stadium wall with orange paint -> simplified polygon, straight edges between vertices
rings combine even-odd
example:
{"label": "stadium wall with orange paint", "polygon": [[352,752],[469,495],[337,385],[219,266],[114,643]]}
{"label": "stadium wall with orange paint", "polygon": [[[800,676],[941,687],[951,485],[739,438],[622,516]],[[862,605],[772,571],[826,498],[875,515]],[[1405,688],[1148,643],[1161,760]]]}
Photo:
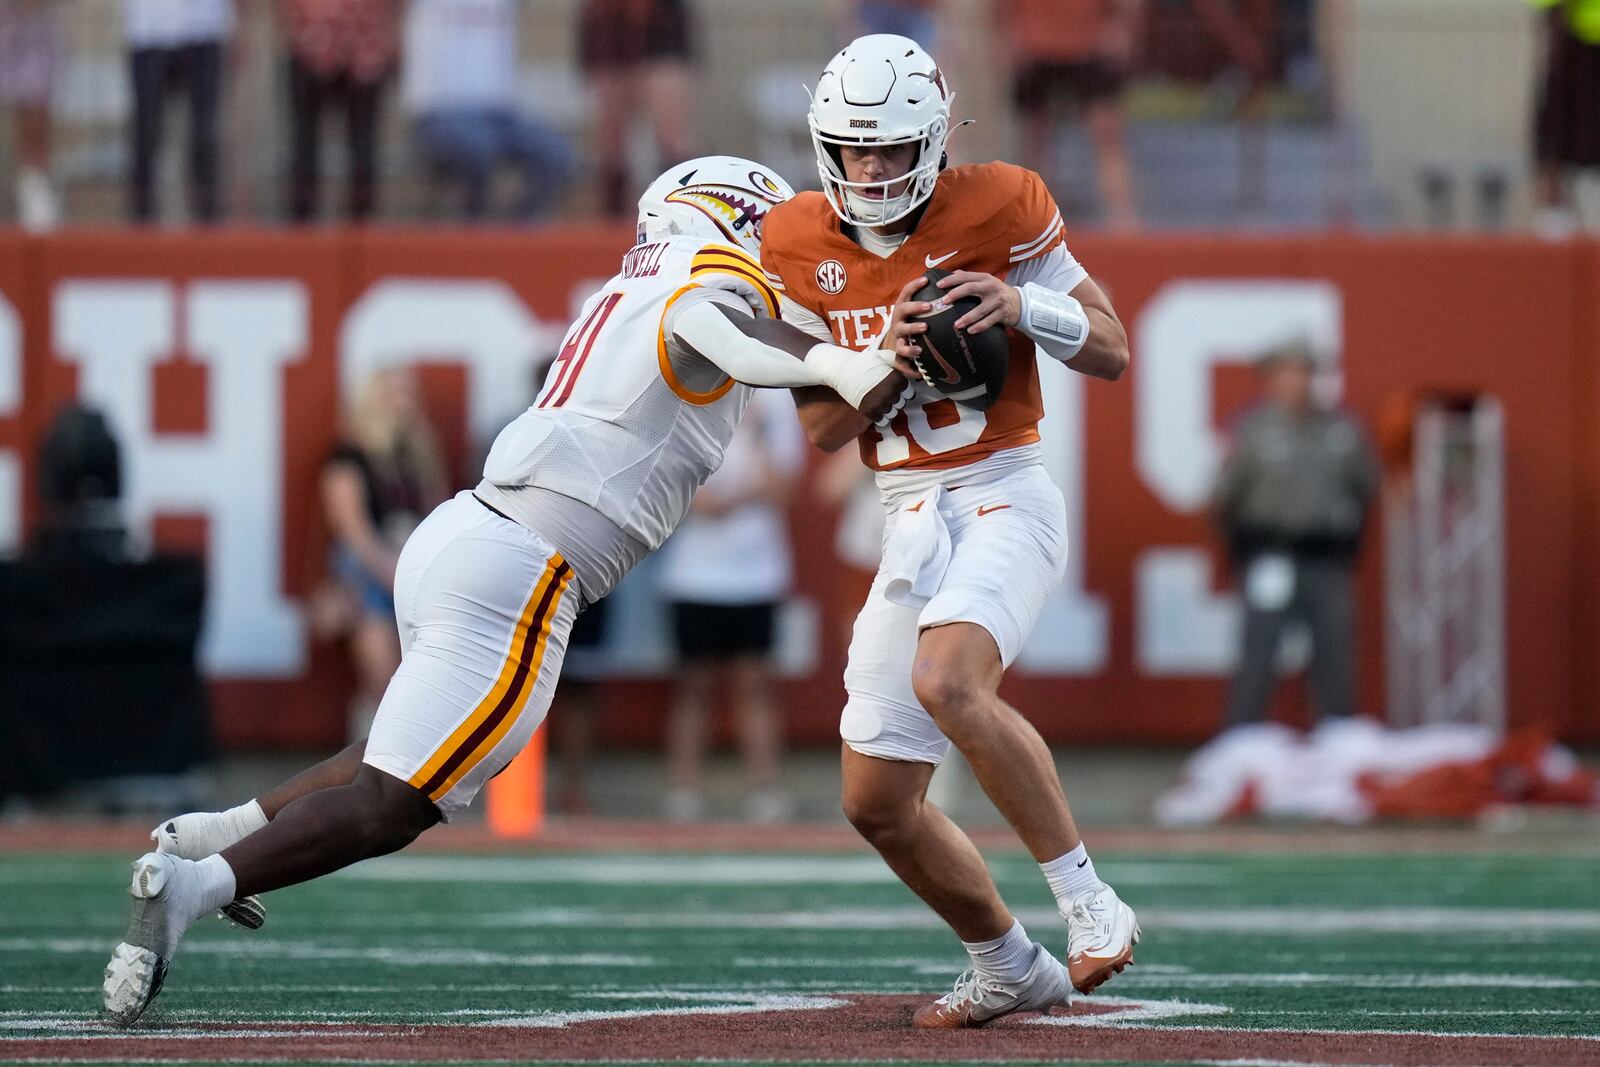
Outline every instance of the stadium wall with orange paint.
{"label": "stadium wall with orange paint", "polygon": [[[1194,237],[1074,238],[1072,248],[1112,295],[1133,340],[1134,366],[1120,383],[1088,382],[1047,366],[1047,457],[1074,514],[1074,567],[1006,691],[1053,742],[1196,742],[1215,730],[1229,665],[1227,574],[1202,504],[1220,434],[1252,395],[1250,364],[1270,343],[1309,336],[1340,369],[1344,401],[1372,425],[1388,400],[1426,387],[1493,392],[1504,404],[1507,430],[1507,693],[1512,724],[1544,723],[1569,740],[1600,741],[1596,654],[1600,649],[1600,429],[1600,246],[1460,239]],[[33,449],[57,406],[77,394],[108,408],[126,444],[134,525],[160,543],[203,548],[211,558],[212,596],[204,665],[214,682],[218,735],[228,746],[325,746],[342,736],[344,682],[339,651],[311,640],[300,614],[322,574],[326,543],[316,506],[316,473],[335,436],[341,397],[369,368],[398,361],[416,364],[463,486],[492,433],[533,396],[535,367],[553,351],[578,302],[613,271],[630,235],[610,228],[543,232],[367,231],[72,232],[46,238],[0,235],[0,540],[16,544],[38,512],[31,491]],[[855,588],[832,561],[834,514],[813,504],[794,510],[800,591],[817,607],[813,657],[784,685],[796,742],[831,743],[842,693],[843,634]],[[1360,568],[1361,706],[1383,711],[1381,547],[1373,529]],[[647,676],[617,682],[602,735],[618,743],[654,744],[664,708],[664,684]],[[1279,710],[1303,718],[1304,689],[1291,682]]]}

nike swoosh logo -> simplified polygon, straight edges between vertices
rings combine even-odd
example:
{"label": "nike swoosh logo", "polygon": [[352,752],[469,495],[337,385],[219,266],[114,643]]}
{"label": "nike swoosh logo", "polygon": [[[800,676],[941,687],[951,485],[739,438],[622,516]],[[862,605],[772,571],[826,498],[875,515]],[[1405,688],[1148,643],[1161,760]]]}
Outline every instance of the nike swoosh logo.
{"label": "nike swoosh logo", "polygon": [[1079,862],[1076,866],[1080,869],[1087,865],[1088,860],[1087,858],[1084,860]]}
{"label": "nike swoosh logo", "polygon": [[919,512],[926,500],[922,500],[917,502],[914,506],[907,508],[906,511],[912,513]]}
{"label": "nike swoosh logo", "polygon": [[941,372],[940,380],[948,385],[958,384],[961,380],[960,376],[943,355],[934,345],[929,337],[925,335],[917,340],[925,354],[932,358]]}
{"label": "nike swoosh logo", "polygon": [[928,268],[935,268],[939,266],[944,262],[959,254],[960,249],[936,258],[930,255],[925,256],[925,266]]}
{"label": "nike swoosh logo", "polygon": [[993,512],[1010,508],[1012,506],[1008,504],[1006,505],[1001,505],[985,507],[979,507],[976,514],[981,517]]}

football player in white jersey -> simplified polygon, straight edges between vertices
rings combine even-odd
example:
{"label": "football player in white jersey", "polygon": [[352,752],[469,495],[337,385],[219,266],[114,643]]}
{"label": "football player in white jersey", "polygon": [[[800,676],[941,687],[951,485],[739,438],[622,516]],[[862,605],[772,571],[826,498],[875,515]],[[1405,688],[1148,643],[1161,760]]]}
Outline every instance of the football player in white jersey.
{"label": "football player in white jersey", "polygon": [[639,560],[660,546],[685,515],[697,487],[716,469],[754,387],[829,387],[866,418],[880,420],[897,412],[909,390],[892,353],[861,353],[818,341],[778,321],[778,299],[755,259],[766,211],[793,194],[769,169],[747,160],[717,155],[682,163],[653,183],[640,201],[638,239],[615,276],[585,304],[534,404],[499,435],[488,458],[482,483],[438,507],[409,538],[398,563],[394,596],[404,655],[380,705],[368,739],[249,803],[225,812],[179,815],[151,832],[158,848],[134,863],[132,921],[105,971],[102,1001],[113,1021],[126,1025],[138,1017],[160,989],[179,938],[196,919],[220,907],[252,926],[264,918],[254,894],[302,882],[405,846],[427,828],[464,810],[481,787],[519,753],[549,708],[572,623],[583,603],[599,600]]}

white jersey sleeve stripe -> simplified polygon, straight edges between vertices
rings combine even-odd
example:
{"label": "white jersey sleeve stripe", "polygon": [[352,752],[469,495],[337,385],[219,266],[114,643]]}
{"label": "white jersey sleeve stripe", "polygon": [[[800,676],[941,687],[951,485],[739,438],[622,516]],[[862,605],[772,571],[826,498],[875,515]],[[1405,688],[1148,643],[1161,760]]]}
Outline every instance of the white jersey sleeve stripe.
{"label": "white jersey sleeve stripe", "polygon": [[1015,254],[1024,251],[1037,245],[1048,238],[1054,230],[1062,225],[1062,219],[1058,210],[1043,232],[1037,237],[1027,242],[1011,246],[1010,251]]}
{"label": "white jersey sleeve stripe", "polygon": [[1062,224],[1058,221],[1052,229],[1047,231],[1045,235],[1020,251],[1014,251],[1009,261],[1013,263],[1019,262],[1035,256],[1046,249],[1055,240],[1059,237],[1063,230]]}
{"label": "white jersey sleeve stripe", "polygon": [[1025,251],[1014,253],[1010,258],[1009,262],[1016,263],[1033,257],[1048,248],[1051,244],[1062,232],[1062,228],[1058,227],[1055,231]]}

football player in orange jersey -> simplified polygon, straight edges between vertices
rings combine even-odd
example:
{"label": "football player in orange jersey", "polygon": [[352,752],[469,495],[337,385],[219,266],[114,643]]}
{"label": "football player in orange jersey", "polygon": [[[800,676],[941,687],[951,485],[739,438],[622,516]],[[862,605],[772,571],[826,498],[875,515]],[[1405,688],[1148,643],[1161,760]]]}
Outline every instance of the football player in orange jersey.
{"label": "football player in orange jersey", "polygon": [[[1069,1001],[1069,986],[1087,993],[1129,963],[1140,932],[1133,912],[1098,878],[1068,808],[1049,750],[1033,726],[997,696],[998,685],[1065,570],[1064,499],[1043,470],[1038,425],[1042,411],[1035,350],[1093,377],[1116,379],[1128,363],[1127,337],[1108,299],[1064,246],[1060,214],[1038,174],[1004,163],[945,168],[951,94],[933,59],[910,38],[877,34],[853,41],[827,65],[814,91],[809,119],[824,191],[797,195],[768,214],[762,265],[782,294],[784,319],[842,345],[912,356],[930,304],[911,301],[929,267],[951,268],[944,299],[979,298],[957,327],[1006,329],[1011,355],[1003,390],[986,411],[958,403],[923,385],[888,425],[874,426],[820,389],[796,390],[797,406],[812,441],[831,450],[858,438],[863,460],[875,470],[889,519],[882,565],[856,623],[845,676],[847,700],[841,719],[844,810],[904,882],[952,926],[973,960],[952,991],[915,1013],[918,1027],[971,1027],[1015,1011],[1044,1010]],[[925,797],[930,777],[953,741],[970,763],[977,779],[1042,867],[1067,926],[1067,966],[1029,938],[1002,900],[973,842]]]}

